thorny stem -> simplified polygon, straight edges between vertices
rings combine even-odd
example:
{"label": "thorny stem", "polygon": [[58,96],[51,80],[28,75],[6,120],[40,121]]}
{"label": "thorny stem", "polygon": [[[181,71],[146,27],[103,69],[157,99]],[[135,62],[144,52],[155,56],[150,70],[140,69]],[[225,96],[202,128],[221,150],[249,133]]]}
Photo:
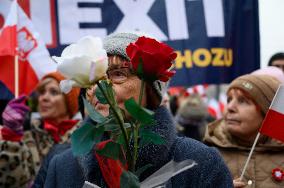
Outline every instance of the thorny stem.
{"label": "thorny stem", "polygon": [[130,150],[131,151],[129,146],[129,142],[126,130],[124,127],[124,122],[120,117],[118,113],[112,104],[110,100],[104,90],[99,82],[97,82],[97,84],[99,88],[102,92],[102,93],[107,101],[115,116],[118,121],[119,125],[123,135],[123,137],[126,143],[127,156],[128,160],[126,161],[131,161],[132,157],[131,158],[131,154]]}
{"label": "thorny stem", "polygon": [[[138,123],[136,123],[136,126],[134,128],[134,145],[133,158],[132,165],[133,169],[131,169],[135,171],[135,167],[138,154],[138,146],[139,130],[140,124]],[[143,94],[144,94],[145,81],[143,79],[141,85],[140,90],[139,99],[138,103],[140,107],[141,106]]]}

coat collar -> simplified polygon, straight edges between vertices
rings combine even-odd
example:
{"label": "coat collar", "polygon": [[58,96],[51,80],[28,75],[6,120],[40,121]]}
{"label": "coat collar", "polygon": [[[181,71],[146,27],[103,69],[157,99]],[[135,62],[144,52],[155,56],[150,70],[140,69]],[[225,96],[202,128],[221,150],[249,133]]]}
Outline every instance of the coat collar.
{"label": "coat collar", "polygon": [[[208,125],[207,128],[205,135],[204,142],[208,144],[212,144],[217,146],[221,148],[236,148],[242,150],[246,150],[248,151],[252,148],[249,146],[243,146],[237,143],[235,139],[229,134],[225,128],[225,124],[223,119],[221,119],[213,122]],[[275,151],[282,150],[282,152],[284,148],[284,144],[270,138],[268,138],[266,142],[262,143],[258,143],[256,146],[255,151]]]}

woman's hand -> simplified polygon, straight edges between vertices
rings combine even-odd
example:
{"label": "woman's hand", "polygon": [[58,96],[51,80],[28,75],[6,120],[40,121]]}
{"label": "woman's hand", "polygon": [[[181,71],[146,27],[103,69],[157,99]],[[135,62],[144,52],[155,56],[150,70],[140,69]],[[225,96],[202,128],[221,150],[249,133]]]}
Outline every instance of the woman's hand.
{"label": "woman's hand", "polygon": [[233,181],[234,188],[242,188],[246,186],[246,183],[244,182],[239,178],[235,179]]}
{"label": "woman's hand", "polygon": [[19,135],[23,135],[23,125],[25,118],[26,115],[29,111],[30,110],[28,106],[25,105],[25,102],[27,98],[25,95],[23,95],[18,98],[14,99],[13,99],[8,103],[2,114],[3,122],[3,126],[8,128],[13,131],[17,134]]}

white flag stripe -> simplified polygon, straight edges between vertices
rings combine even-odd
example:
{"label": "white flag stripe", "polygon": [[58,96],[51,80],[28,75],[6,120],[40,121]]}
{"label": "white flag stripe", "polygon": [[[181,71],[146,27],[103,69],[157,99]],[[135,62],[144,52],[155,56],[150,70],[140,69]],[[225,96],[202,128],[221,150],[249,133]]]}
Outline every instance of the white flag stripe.
{"label": "white flag stripe", "polygon": [[3,25],[2,29],[8,26],[18,25],[17,24],[17,1],[13,1],[13,3],[11,5],[10,9],[10,13],[8,14],[6,19],[5,22],[4,27]]}
{"label": "white flag stripe", "polygon": [[273,98],[272,104],[270,108],[271,109],[278,112],[282,114],[284,114],[284,85],[280,85],[278,89],[276,94],[275,95],[274,100]]}
{"label": "white flag stripe", "polygon": [[42,40],[40,39],[39,34],[35,29],[31,21],[26,15],[25,13],[20,6],[19,7],[16,2],[15,0],[12,4],[16,4],[16,6],[18,6],[18,26],[17,25],[18,30],[24,27],[26,27],[35,39],[37,43],[38,44],[36,48],[34,48],[28,56],[27,59],[29,63],[30,63],[36,74],[38,78],[39,79],[40,79],[46,74],[50,72],[56,71],[57,65],[51,58]]}
{"label": "white flag stripe", "polygon": [[197,92],[201,95],[204,95],[205,93],[205,89],[203,85],[197,85],[196,88]]}
{"label": "white flag stripe", "polygon": [[215,98],[211,98],[208,102],[208,108],[212,110],[216,113],[216,118],[218,119],[222,117],[222,114],[219,103]]}

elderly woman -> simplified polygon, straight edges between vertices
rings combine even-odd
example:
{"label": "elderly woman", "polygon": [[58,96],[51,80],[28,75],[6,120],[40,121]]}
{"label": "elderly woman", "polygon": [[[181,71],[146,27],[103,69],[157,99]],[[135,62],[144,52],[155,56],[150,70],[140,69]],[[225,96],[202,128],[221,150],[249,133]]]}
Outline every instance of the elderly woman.
{"label": "elderly woman", "polygon": [[[58,143],[65,143],[69,141],[70,135],[76,127],[78,120],[72,120],[72,117],[77,113],[78,109],[77,98],[79,94],[79,89],[73,89],[67,96],[60,91],[59,82],[65,78],[59,72],[53,72],[44,76],[38,85],[36,91],[38,95],[38,110],[40,115],[40,119],[32,119],[27,123],[26,116],[30,109],[25,104],[25,96],[12,100],[7,106],[2,115],[3,117],[3,126],[1,126],[0,143],[1,148],[0,155],[1,160],[0,169],[1,174],[0,179],[0,187],[27,187],[32,181],[35,175],[38,171],[41,163],[43,159],[54,145]],[[25,131],[24,129],[24,124],[29,124],[25,125]]]}
{"label": "elderly woman", "polygon": [[[267,75],[255,75],[251,74],[249,75],[241,76],[234,80],[230,85],[227,92],[227,105],[224,119],[216,121],[209,125],[205,138],[205,142],[210,145],[217,147],[221,153],[234,178],[240,177],[242,171],[250,150],[267,111],[279,85],[279,81],[274,78]],[[244,175],[243,182],[235,181],[235,186],[246,187],[256,187],[275,188],[284,186],[284,182],[276,177],[274,173],[275,169],[283,169],[284,157],[284,145],[272,139],[265,136],[261,136],[257,144],[247,169]]]}
{"label": "elderly woman", "polygon": [[[140,180],[142,181],[171,160],[180,161],[187,159],[191,159],[199,163],[192,168],[172,178],[167,184],[167,186],[174,187],[232,187],[232,180],[228,170],[217,151],[189,138],[183,138],[177,137],[174,129],[174,122],[170,113],[161,103],[161,91],[162,87],[157,87],[156,83],[151,84],[147,83],[145,87],[146,94],[142,100],[142,105],[155,111],[155,125],[151,130],[163,137],[166,141],[165,145],[158,145],[150,144],[139,148],[138,155],[138,159],[136,165],[137,169],[150,163],[152,166],[140,175]],[[86,155],[75,157],[70,149],[65,152],[55,156],[50,163],[47,174],[46,182],[44,187],[48,188],[55,187],[59,188],[68,187],[82,187],[86,180],[101,187],[107,187],[106,180],[101,171],[96,157],[91,151]],[[118,104],[122,108],[124,108],[124,101],[132,97],[137,100],[139,95],[141,81],[138,76],[134,74],[129,63],[129,58],[126,54],[125,50],[128,44],[137,40],[138,36],[130,33],[119,33],[107,36],[104,41],[104,45],[109,57],[109,67],[107,73],[108,78],[111,80]],[[104,115],[108,115],[108,106],[99,102],[96,98],[89,97],[89,100],[97,111]],[[125,118],[129,118],[128,114]]]}

